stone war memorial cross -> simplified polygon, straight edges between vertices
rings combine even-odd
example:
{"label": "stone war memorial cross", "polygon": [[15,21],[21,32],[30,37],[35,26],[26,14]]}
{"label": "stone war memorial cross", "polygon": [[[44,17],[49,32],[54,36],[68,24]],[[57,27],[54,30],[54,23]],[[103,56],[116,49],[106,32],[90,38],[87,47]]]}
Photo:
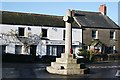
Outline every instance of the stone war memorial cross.
{"label": "stone war memorial cross", "polygon": [[63,19],[65,23],[66,30],[65,37],[65,53],[63,53],[61,54],[61,58],[56,58],[56,62],[51,62],[51,66],[46,67],[46,70],[50,73],[54,74],[69,75],[73,75],[77,74],[77,75],[81,74],[85,74],[89,73],[89,69],[84,66],[84,64],[77,64],[77,59],[75,59],[73,58],[72,49],[72,23],[74,20],[73,11],[69,9],[68,9],[65,16],[64,15]]}

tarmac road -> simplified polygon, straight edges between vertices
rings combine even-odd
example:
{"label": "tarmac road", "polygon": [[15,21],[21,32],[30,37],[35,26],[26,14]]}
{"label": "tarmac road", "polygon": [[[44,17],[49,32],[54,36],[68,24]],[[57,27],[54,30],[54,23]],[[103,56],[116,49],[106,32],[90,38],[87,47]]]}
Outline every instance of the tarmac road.
{"label": "tarmac road", "polygon": [[72,79],[76,78],[77,79],[92,78],[92,80],[95,78],[97,78],[97,80],[100,78],[100,80],[102,80],[102,78],[105,79],[113,79],[117,80],[120,79],[120,66],[118,62],[105,62],[101,63],[97,63],[91,64],[86,64],[88,65],[86,66],[90,68],[90,72],[89,74],[81,75],[77,75],[65,76],[61,75],[49,74],[46,70],[45,68],[47,68],[45,67],[51,65],[49,64],[30,63],[2,63],[2,78],[27,78],[25,79],[30,78],[28,79],[32,78],[36,78],[38,79],[42,78],[45,79],[50,78],[48,79],[53,78],[51,79],[56,78],[61,78],[66,80],[66,78],[74,78]]}

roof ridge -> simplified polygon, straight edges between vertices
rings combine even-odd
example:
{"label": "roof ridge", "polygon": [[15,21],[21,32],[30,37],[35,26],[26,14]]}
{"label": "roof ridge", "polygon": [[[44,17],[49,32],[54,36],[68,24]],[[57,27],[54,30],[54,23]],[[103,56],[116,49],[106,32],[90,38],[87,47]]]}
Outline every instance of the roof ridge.
{"label": "roof ridge", "polygon": [[[59,26],[64,27],[64,21],[62,19],[63,16],[51,15],[32,13],[20,12],[3,11],[1,11],[3,12],[2,17],[2,23],[5,24],[16,24],[31,25],[38,26],[42,25],[47,26]],[[76,11],[76,14],[79,14],[75,16],[77,21],[79,22],[77,23],[81,24],[79,25],[75,22],[73,22],[74,26],[74,27],[79,28],[80,28],[80,25],[81,25],[81,28],[100,28],[105,29],[103,28],[107,29],[109,28],[110,29],[115,29],[117,28],[118,30],[118,27],[115,26],[118,26],[114,24],[114,21],[113,21],[105,16],[101,14],[103,13],[99,12],[95,12],[81,11],[73,10]],[[18,13],[17,15],[13,13]],[[19,17],[19,13],[21,13],[20,15]],[[112,21],[112,23],[110,22]],[[7,13],[4,13],[5,12]],[[9,14],[10,13],[12,14]],[[30,14],[32,15],[29,15]],[[23,16],[24,15],[26,16]]]}
{"label": "roof ridge", "polygon": [[22,12],[10,11],[1,10],[0,12],[5,12],[12,13],[25,14],[37,15],[50,16],[61,17],[63,16],[58,15],[46,14],[35,13],[27,12]]}
{"label": "roof ridge", "polygon": [[98,11],[99,12],[88,11],[84,11],[78,10],[72,10],[75,11],[80,12],[91,13],[102,13]]}

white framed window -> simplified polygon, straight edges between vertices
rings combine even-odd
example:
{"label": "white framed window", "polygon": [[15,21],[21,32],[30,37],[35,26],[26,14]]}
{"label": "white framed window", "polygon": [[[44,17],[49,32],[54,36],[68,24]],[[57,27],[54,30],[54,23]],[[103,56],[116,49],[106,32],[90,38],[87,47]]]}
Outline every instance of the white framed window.
{"label": "white framed window", "polygon": [[113,46],[113,53],[116,53],[116,48],[117,47]]}
{"label": "white framed window", "polygon": [[116,32],[114,31],[110,31],[110,39],[115,39],[116,35]]}
{"label": "white framed window", "polygon": [[50,55],[56,56],[57,54],[57,46],[49,46],[49,49]]}
{"label": "white framed window", "polygon": [[110,46],[109,48],[111,54],[112,52],[114,54],[116,50],[115,44],[114,46]]}
{"label": "white framed window", "polygon": [[92,38],[94,39],[98,39],[98,30],[92,30]]}
{"label": "white framed window", "polygon": [[53,50],[52,48],[53,54],[51,55],[56,56],[57,54],[57,46],[53,46]]}
{"label": "white framed window", "polygon": [[28,37],[28,34],[31,30],[31,28],[27,27],[18,27],[18,36],[24,37]]}
{"label": "white framed window", "polygon": [[116,50],[116,48],[117,47],[113,46],[113,50]]}

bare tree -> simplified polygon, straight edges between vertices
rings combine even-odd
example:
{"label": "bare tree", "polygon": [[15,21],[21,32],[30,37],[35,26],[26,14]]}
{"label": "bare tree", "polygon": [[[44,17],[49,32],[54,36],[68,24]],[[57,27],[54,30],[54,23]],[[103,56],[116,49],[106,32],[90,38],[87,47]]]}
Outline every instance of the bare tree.
{"label": "bare tree", "polygon": [[28,50],[31,45],[38,45],[40,42],[42,45],[41,38],[42,34],[38,35],[36,34],[32,34],[30,31],[27,36],[28,37],[23,36],[19,36],[18,33],[18,31],[16,30],[12,30],[12,29],[7,33],[0,33],[0,37],[1,45],[4,45],[12,43],[17,44],[22,44],[24,48],[22,49],[24,49],[23,52],[28,54],[29,53]]}
{"label": "bare tree", "polygon": [[11,29],[8,33],[0,33],[0,37],[1,45],[7,45],[5,44],[15,43],[15,44],[19,43],[20,45],[19,39],[18,41],[17,36],[16,31],[17,33],[16,29],[15,31]]}

